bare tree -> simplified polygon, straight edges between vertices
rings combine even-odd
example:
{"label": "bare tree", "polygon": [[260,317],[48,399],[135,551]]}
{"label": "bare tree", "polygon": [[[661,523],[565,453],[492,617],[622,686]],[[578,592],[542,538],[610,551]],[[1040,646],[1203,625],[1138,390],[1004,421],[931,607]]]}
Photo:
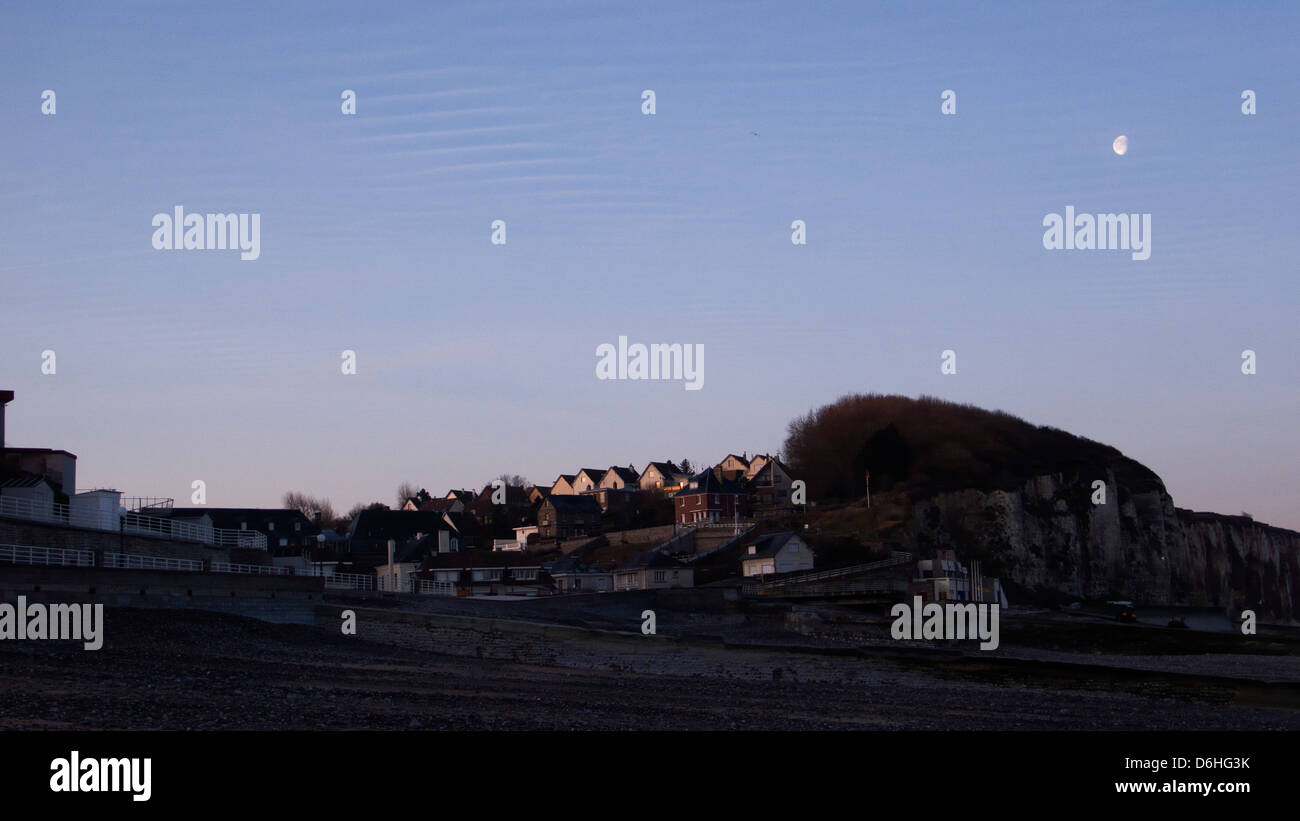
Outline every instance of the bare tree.
{"label": "bare tree", "polygon": [[497,478],[502,481],[506,486],[525,488],[529,484],[527,478],[517,474],[501,473]]}
{"label": "bare tree", "polygon": [[294,491],[285,492],[281,502],[285,508],[299,511],[311,521],[316,522],[319,515],[319,523],[324,527],[329,527],[334,523],[337,517],[331,502],[326,497],[318,497]]}
{"label": "bare tree", "polygon": [[408,481],[402,481],[397,488],[397,504],[396,508],[400,510],[405,504],[407,500],[417,496],[420,490],[415,483]]}

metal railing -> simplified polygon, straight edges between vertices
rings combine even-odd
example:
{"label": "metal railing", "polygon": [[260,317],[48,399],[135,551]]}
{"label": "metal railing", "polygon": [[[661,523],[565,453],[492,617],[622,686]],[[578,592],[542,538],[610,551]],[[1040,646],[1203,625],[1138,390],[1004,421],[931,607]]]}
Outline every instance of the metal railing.
{"label": "metal railing", "polygon": [[163,511],[171,512],[174,505],[174,499],[170,497],[122,497],[119,504],[129,512],[140,513],[146,510]]}
{"label": "metal railing", "polygon": [[75,509],[68,504],[48,503],[12,496],[0,496],[0,516],[16,518],[59,526],[71,526],[99,530],[151,536],[230,547],[265,550],[267,545],[266,535],[256,531],[214,528],[209,525],[132,513],[112,513],[92,508]]}
{"label": "metal railing", "polygon": [[456,585],[449,582],[442,582],[410,578],[411,592],[426,595],[437,595],[456,596]]}
{"label": "metal railing", "polygon": [[764,583],[763,588],[776,587],[844,577],[877,569],[909,563],[912,559],[912,554],[904,552],[895,552],[890,558],[873,562],[777,580]]}
{"label": "metal railing", "polygon": [[0,545],[0,562],[7,562],[13,564],[59,566],[93,567],[94,555],[92,551],[15,545]]}
{"label": "metal railing", "polygon": [[138,569],[188,571],[203,571],[203,562],[198,560],[157,557],[133,554],[111,553],[105,553],[103,566],[107,568],[126,569]]}
{"label": "metal railing", "polygon": [[257,575],[269,575],[284,576],[293,575],[291,568],[271,565],[255,565],[221,562],[212,562],[212,572]]}
{"label": "metal railing", "polygon": [[325,588],[367,591],[375,590],[375,577],[361,574],[336,573],[324,576]]}

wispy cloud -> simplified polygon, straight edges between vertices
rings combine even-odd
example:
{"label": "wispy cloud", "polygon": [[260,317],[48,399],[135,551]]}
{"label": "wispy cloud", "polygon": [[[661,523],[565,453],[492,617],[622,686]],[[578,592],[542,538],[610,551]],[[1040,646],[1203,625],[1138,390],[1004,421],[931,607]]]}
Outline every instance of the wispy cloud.
{"label": "wispy cloud", "polygon": [[458,129],[449,129],[379,135],[372,135],[356,138],[356,142],[388,142],[415,139],[467,136],[516,130],[548,127],[547,123],[520,123],[504,125],[484,126]]}

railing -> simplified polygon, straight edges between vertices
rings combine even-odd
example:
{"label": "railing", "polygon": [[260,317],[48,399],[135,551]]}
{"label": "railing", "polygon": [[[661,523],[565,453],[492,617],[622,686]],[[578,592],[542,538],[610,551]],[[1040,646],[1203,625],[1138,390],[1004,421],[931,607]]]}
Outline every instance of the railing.
{"label": "railing", "polygon": [[373,590],[375,586],[375,580],[373,576],[358,574],[336,573],[324,576],[325,588],[367,591]]}
{"label": "railing", "polygon": [[456,585],[449,582],[442,582],[425,580],[414,578],[409,578],[412,593],[427,595],[437,595],[456,596]]}
{"label": "railing", "polygon": [[877,569],[909,563],[912,559],[911,553],[895,552],[890,558],[873,562],[777,580],[763,584],[764,588],[776,587],[844,577]]}
{"label": "railing", "polygon": [[38,502],[30,499],[0,495],[0,515],[61,526],[71,526],[98,530],[155,536],[164,538],[230,547],[265,550],[267,545],[266,535],[257,531],[224,529],[168,518],[149,516],[137,513],[115,514],[92,508],[76,509],[67,504]]}
{"label": "railing", "polygon": [[139,513],[145,510],[164,511],[170,512],[173,508],[174,499],[170,497],[122,497],[120,503],[128,512]]}
{"label": "railing", "polygon": [[133,554],[111,553],[105,553],[103,566],[107,568],[126,569],[138,569],[188,571],[203,571],[203,561],[194,560],[158,557]]}
{"label": "railing", "polygon": [[212,562],[212,572],[257,575],[294,575],[289,567],[266,565],[255,565],[220,562]]}
{"label": "railing", "polygon": [[94,555],[92,551],[13,545],[0,545],[0,562],[7,562],[13,564],[60,566],[93,567]]}
{"label": "railing", "polygon": [[810,584],[805,586],[791,586],[768,583],[764,584],[749,582],[742,583],[742,594],[748,597],[771,595],[784,598],[842,596],[871,593],[904,592],[908,589],[908,581],[900,579],[865,579],[853,581],[830,581]]}

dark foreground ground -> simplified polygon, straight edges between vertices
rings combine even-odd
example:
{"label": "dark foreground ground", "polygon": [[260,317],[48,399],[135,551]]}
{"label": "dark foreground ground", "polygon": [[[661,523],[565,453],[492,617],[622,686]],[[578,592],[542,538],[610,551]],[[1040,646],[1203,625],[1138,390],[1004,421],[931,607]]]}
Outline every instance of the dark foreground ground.
{"label": "dark foreground ground", "polygon": [[760,649],[692,648],[667,654],[660,673],[538,666],[498,660],[445,656],[426,651],[387,646],[310,627],[268,624],[236,616],[201,612],[115,609],[106,612],[108,641],[95,653],[66,642],[0,642],[0,729],[750,729],[802,730],[815,729],[1300,729],[1300,715],[1291,696],[1274,701],[1221,684],[1169,683],[1045,667],[1042,672],[973,665],[953,667],[871,658],[808,656]]}

